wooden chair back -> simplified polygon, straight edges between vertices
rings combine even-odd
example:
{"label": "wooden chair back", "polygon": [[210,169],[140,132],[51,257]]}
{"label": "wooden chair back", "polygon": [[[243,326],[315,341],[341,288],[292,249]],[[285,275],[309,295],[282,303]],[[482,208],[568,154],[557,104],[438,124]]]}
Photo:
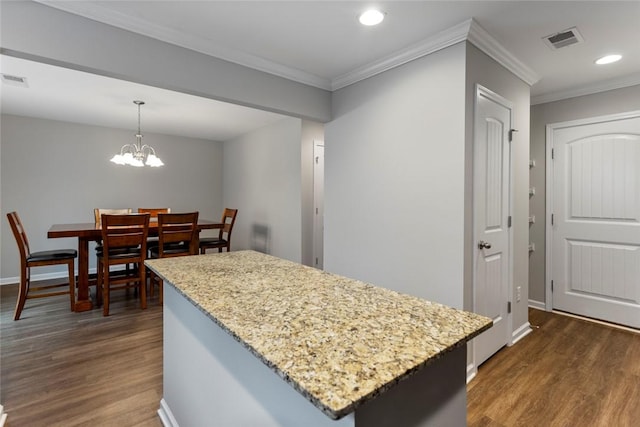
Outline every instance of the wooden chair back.
{"label": "wooden chair back", "polygon": [[158,251],[159,258],[190,255],[196,255],[198,252],[198,220],[199,212],[191,212],[187,213],[158,213],[158,236],[159,240]]}
{"label": "wooden chair back", "polygon": [[101,208],[94,208],[94,218],[96,226],[101,225],[101,216],[106,214],[107,215],[123,215],[132,213],[132,209],[130,208],[117,209]]}
{"label": "wooden chair back", "polygon": [[140,248],[140,250],[131,253],[139,255],[132,256],[133,259],[129,261],[124,261],[122,256],[118,258],[118,264],[123,264],[129,262],[142,262],[146,257],[146,248],[150,214],[102,214],[101,218],[103,247],[104,254],[108,264],[110,263],[108,255],[118,249],[134,248]]}
{"label": "wooden chair back", "polygon": [[223,239],[230,243],[232,230],[235,223],[236,218],[238,210],[236,209],[225,208],[222,217],[221,221],[224,225],[219,232],[219,239]]}
{"label": "wooden chair back", "polygon": [[18,246],[21,260],[21,264],[26,264],[26,261],[30,254],[29,242],[25,231],[17,212],[11,212],[7,214],[9,223]]}
{"label": "wooden chair back", "polygon": [[[18,289],[18,296],[14,313],[14,320],[19,320],[27,299],[62,295],[67,294],[70,299],[70,308],[72,312],[75,308],[75,274],[74,270],[75,260],[78,252],[74,249],[58,249],[35,252],[31,252],[27,235],[22,223],[16,211],[6,214],[18,247],[20,256],[20,281]],[[68,283],[37,286],[32,286],[30,279],[31,277],[31,268],[57,265],[66,264],[68,268]],[[62,291],[52,291],[56,288],[66,288]]]}
{"label": "wooden chair back", "polygon": [[157,219],[159,213],[170,213],[172,209],[168,208],[138,208],[138,213],[149,213],[152,220],[153,219]]}

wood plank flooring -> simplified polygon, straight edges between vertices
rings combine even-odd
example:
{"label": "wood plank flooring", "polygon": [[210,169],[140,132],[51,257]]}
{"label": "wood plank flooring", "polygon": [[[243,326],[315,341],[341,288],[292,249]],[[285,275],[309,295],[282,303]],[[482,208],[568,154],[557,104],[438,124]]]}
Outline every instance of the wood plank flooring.
{"label": "wood plank flooring", "polygon": [[468,386],[468,427],[536,426],[599,427],[628,427],[640,425],[640,338],[639,334],[560,315],[531,309],[529,322],[540,327],[512,347],[503,349],[481,366],[477,376]]}
{"label": "wood plank flooring", "polygon": [[1,309],[0,371],[0,401],[8,415],[8,427],[35,426],[162,426],[156,413],[162,393],[162,307],[158,305],[157,297],[150,299],[146,310],[142,310],[132,291],[128,298],[124,292],[114,292],[110,316],[105,318],[101,310],[79,313],[69,312],[68,296],[28,300],[19,322],[12,320],[17,291],[17,286],[0,286]]}
{"label": "wood plank flooring", "polygon": [[[111,317],[103,318],[100,310],[82,313],[69,313],[67,298],[61,297],[28,301],[21,320],[14,322],[12,318],[16,286],[0,286],[0,400],[8,414],[8,427],[55,426],[162,426],[156,413],[162,393],[162,309],[153,298],[146,311],[140,310],[136,298],[115,293]],[[513,347],[504,349],[480,367],[478,375],[468,386],[468,423],[469,427],[558,426],[576,427],[589,426],[625,427],[637,426],[640,419],[640,335],[551,313],[530,309],[530,323],[540,326]]]}

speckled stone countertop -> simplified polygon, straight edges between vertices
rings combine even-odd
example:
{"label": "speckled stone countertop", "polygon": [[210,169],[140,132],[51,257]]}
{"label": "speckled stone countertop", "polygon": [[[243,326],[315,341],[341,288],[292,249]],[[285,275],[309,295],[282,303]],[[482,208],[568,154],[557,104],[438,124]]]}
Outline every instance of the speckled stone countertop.
{"label": "speckled stone countertop", "polygon": [[485,317],[455,309],[253,251],[238,251],[227,253],[147,260],[148,266],[322,411],[332,419],[339,419],[444,354],[491,327],[492,321]]}

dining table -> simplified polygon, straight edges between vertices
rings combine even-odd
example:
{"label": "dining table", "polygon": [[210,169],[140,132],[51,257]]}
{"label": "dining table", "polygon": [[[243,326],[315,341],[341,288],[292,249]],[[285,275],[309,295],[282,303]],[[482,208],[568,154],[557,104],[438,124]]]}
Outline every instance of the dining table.
{"label": "dining table", "polygon": [[[89,242],[94,241],[99,242],[102,238],[102,231],[100,223],[90,222],[84,223],[75,223],[53,224],[48,231],[47,238],[78,238],[78,264],[77,293],[74,310],[76,312],[88,311],[94,307],[90,297],[89,288]],[[208,229],[219,229],[223,228],[224,224],[218,221],[214,221],[205,219],[199,219],[197,224],[199,232]],[[158,236],[158,225],[157,218],[151,218],[149,225],[149,236]]]}

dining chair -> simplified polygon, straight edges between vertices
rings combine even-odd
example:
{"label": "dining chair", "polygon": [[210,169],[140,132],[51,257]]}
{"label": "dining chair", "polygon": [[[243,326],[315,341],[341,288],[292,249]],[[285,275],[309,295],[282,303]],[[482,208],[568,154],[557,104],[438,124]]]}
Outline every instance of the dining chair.
{"label": "dining chair", "polygon": [[[147,250],[146,246],[149,226],[149,214],[133,214],[115,215],[103,214],[101,218],[103,250],[98,256],[98,282],[97,287],[98,305],[102,301],[104,317],[109,315],[110,295],[111,290],[134,288],[139,292],[141,309],[146,309],[146,270],[143,262],[147,257]],[[137,267],[131,270],[121,270],[111,271],[112,266],[124,265],[133,264]]]}
{"label": "dining chair", "polygon": [[[158,213],[158,245],[150,249],[150,258],[162,258],[194,255],[198,255],[198,220],[199,212],[190,212],[186,213]],[[153,298],[156,282],[159,286],[159,303],[162,304],[163,298],[163,288],[161,280],[151,271],[150,282],[149,296]]]}
{"label": "dining chair", "polygon": [[[157,221],[159,213],[170,213],[172,209],[168,208],[138,208],[137,213],[149,213],[151,222]],[[153,247],[157,247],[158,243],[158,237],[148,237],[147,246],[148,251]]]}
{"label": "dining chair", "polygon": [[222,219],[223,226],[219,231],[219,237],[214,237],[202,238],[199,243],[200,253],[205,254],[207,249],[213,249],[217,248],[219,253],[223,251],[221,250],[225,248],[229,253],[231,245],[231,235],[236,218],[238,210],[234,209],[225,208],[223,212]]}
{"label": "dining chair", "polygon": [[[68,294],[70,299],[70,305],[71,311],[74,311],[75,301],[75,259],[77,255],[77,251],[73,249],[60,249],[35,252],[31,252],[27,236],[18,214],[14,211],[7,214],[8,220],[19,249],[20,259],[20,282],[18,290],[18,296],[14,313],[14,320],[19,320],[27,299],[38,298]],[[68,283],[53,285],[31,286],[31,268],[45,266],[60,265],[67,264],[68,268]],[[48,291],[60,287],[65,287],[65,291]]]}
{"label": "dining chair", "polygon": [[[131,208],[114,209],[110,208],[94,208],[94,219],[96,227],[101,227],[101,218],[103,214],[112,215],[120,215],[129,214],[133,213]],[[103,249],[102,240],[96,240],[96,247],[95,249],[97,257],[100,257]],[[96,298],[100,301],[100,295],[98,295],[98,288],[96,285]],[[129,265],[126,266],[127,272],[129,269]]]}

